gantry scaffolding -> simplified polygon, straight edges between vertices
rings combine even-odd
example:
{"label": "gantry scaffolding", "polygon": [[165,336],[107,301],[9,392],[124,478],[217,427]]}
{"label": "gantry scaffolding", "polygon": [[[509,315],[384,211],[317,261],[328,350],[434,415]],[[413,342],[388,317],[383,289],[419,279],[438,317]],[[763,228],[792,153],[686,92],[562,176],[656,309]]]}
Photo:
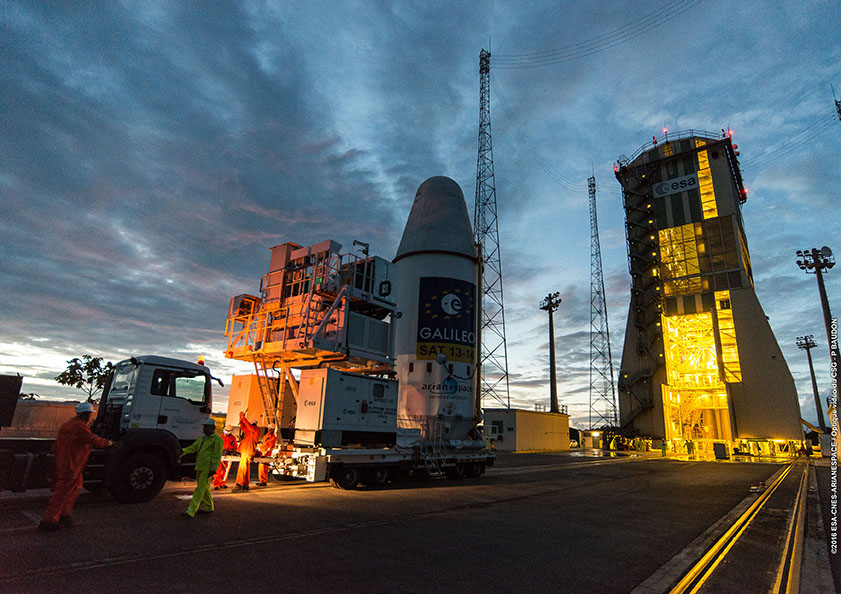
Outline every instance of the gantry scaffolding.
{"label": "gantry scaffolding", "polygon": [[283,406],[293,406],[298,398],[298,384],[291,370],[331,367],[362,374],[390,374],[393,368],[391,315],[395,306],[391,294],[390,263],[381,258],[340,253],[341,245],[329,240],[306,248],[290,242],[273,247],[269,272],[262,278],[260,296],[243,294],[232,297],[225,332],[228,340],[225,357],[253,363],[259,386],[262,406],[259,422],[285,429],[282,421],[294,418]]}
{"label": "gantry scaffolding", "polygon": [[490,117],[490,52],[483,49],[480,53],[480,111],[476,189],[474,213],[474,240],[480,247],[482,271],[480,335],[481,339],[480,365],[481,401],[486,402],[491,397],[510,409],[502,275],[495,186]]}
{"label": "gantry scaffolding", "polygon": [[590,329],[590,404],[589,427],[591,429],[607,425],[614,427],[618,425],[618,421],[614,386],[612,357],[611,353],[607,307],[605,295],[597,216],[596,195],[596,179],[592,175],[588,181],[591,234],[591,306]]}
{"label": "gantry scaffolding", "polygon": [[617,392],[622,432],[665,438],[672,451],[713,455],[714,448],[748,447],[768,453],[802,439],[799,405],[794,381],[756,295],[741,206],[747,200],[731,132],[722,130],[721,134],[692,131],[665,134],[644,145],[630,158],[620,157],[614,169],[623,190],[631,288],[631,298]]}

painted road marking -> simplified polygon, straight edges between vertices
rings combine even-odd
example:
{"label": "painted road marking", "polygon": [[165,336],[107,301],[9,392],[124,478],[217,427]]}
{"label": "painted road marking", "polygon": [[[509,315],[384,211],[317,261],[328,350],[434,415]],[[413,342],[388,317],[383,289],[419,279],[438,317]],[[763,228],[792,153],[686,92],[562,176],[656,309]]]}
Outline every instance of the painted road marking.
{"label": "painted road marking", "polygon": [[682,594],[687,591],[691,594],[696,594],[713,572],[723,560],[732,547],[738,540],[777,488],[793,468],[795,462],[791,462],[777,478],[748,509],[689,571],[670,592],[670,594]]}

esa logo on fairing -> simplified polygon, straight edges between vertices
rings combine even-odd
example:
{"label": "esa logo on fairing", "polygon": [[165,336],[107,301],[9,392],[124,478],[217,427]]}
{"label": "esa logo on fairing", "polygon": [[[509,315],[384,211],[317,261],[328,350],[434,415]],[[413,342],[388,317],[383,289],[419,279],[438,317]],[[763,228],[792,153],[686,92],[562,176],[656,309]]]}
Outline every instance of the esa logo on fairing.
{"label": "esa logo on fairing", "polygon": [[447,293],[440,299],[440,305],[445,314],[450,315],[458,315],[462,309],[462,303],[458,296],[452,293]]}

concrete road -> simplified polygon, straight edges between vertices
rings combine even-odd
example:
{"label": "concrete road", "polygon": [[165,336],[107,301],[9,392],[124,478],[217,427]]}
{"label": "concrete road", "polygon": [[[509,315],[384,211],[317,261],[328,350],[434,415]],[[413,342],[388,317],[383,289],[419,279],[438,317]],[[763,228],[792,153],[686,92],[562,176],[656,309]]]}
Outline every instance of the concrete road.
{"label": "concrete road", "polygon": [[[274,482],[245,494],[215,491],[216,512],[191,519],[180,517],[193,486],[172,484],[152,502],[124,506],[104,497],[83,494],[76,507],[74,529],[57,533],[37,533],[34,528],[46,502],[44,498],[21,497],[0,499],[0,592],[242,592],[248,589],[290,592],[630,592],[692,543],[749,495],[750,487],[769,480],[782,465],[676,461],[639,457],[599,458],[561,454],[507,455],[482,477],[474,479],[416,479],[381,490],[341,491],[323,483]],[[754,555],[755,563],[773,566],[780,560]]]}

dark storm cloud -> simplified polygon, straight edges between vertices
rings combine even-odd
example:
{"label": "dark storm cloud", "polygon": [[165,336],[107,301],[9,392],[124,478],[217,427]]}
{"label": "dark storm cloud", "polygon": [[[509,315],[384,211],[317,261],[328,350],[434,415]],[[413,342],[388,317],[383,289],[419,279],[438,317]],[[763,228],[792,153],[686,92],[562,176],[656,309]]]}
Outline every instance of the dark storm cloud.
{"label": "dark storm cloud", "polygon": [[[3,129],[11,132],[0,139],[4,201],[11,207],[4,223],[4,271],[17,291],[4,294],[4,317],[32,320],[28,333],[49,332],[62,341],[77,333],[104,349],[126,348],[108,335],[115,327],[137,333],[132,342],[154,346],[154,336],[194,330],[221,333],[225,304],[232,293],[254,289],[268,262],[267,246],[289,239],[313,243],[348,227],[366,238],[391,232],[391,213],[373,207],[381,195],[364,164],[361,150],[341,150],[312,73],[293,48],[280,48],[281,75],[264,72],[255,56],[255,35],[245,13],[223,4],[210,11],[162,10],[130,11],[115,5],[90,11],[35,4],[10,10],[4,59]],[[20,299],[21,295],[39,295],[38,299]],[[355,207],[345,208],[351,196]]]}

